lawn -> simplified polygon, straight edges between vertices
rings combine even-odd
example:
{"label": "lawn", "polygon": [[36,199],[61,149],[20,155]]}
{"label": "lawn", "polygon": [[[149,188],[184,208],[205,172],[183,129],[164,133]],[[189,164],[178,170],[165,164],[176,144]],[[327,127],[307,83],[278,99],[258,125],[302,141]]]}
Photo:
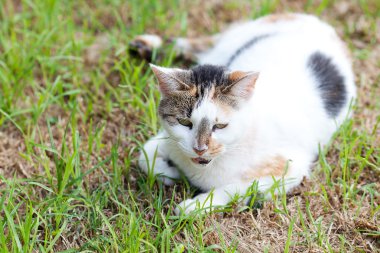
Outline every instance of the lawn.
{"label": "lawn", "polygon": [[[380,252],[380,4],[379,0],[313,1],[284,0],[194,1],[167,0],[163,1],[133,0],[0,0],[0,252]],[[291,194],[275,196],[272,201],[259,201],[249,208],[233,203],[222,213],[175,217],[173,211],[175,204],[196,192],[185,180],[172,187],[164,186],[153,177],[147,177],[138,170],[136,160],[141,144],[160,128],[156,112],[159,96],[154,78],[147,61],[131,56],[128,51],[128,44],[137,34],[154,33],[167,38],[175,36],[195,36],[219,31],[235,20],[252,18],[286,11],[313,13],[332,24],[350,48],[358,91],[358,99],[352,120],[348,121],[336,135],[330,146],[322,150],[312,176]],[[189,66],[188,62],[178,59],[170,46],[153,55],[153,63],[165,66]]]}

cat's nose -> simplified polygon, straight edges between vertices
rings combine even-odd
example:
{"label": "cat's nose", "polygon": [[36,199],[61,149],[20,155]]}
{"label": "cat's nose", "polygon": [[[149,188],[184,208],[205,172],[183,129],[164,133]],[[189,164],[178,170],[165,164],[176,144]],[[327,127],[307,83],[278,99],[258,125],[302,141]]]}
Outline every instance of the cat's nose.
{"label": "cat's nose", "polygon": [[206,146],[201,146],[203,147],[198,148],[200,147],[193,147],[193,150],[196,151],[194,152],[200,156],[202,155],[207,151],[208,147]]}

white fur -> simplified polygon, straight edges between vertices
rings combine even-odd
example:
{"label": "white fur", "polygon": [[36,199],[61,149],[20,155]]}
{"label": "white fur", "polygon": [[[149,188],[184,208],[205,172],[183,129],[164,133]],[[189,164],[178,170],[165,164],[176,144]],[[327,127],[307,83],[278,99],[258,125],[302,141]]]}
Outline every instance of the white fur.
{"label": "white fur", "polygon": [[[356,90],[350,62],[338,37],[332,27],[312,16],[297,14],[296,19],[270,23],[264,18],[234,26],[219,36],[216,45],[207,52],[198,55],[199,63],[206,64],[225,65],[232,54],[249,40],[261,34],[276,34],[265,39],[264,43],[258,43],[238,56],[230,67],[232,70],[249,71],[259,71],[259,75],[252,98],[245,104],[239,112],[231,115],[225,115],[210,101],[205,101],[193,113],[191,117],[195,129],[201,118],[207,116],[211,121],[216,118],[229,124],[227,128],[215,131],[212,136],[224,145],[224,149],[217,157],[210,157],[205,153],[204,158],[214,158],[207,166],[196,165],[189,159],[197,156],[192,149],[196,132],[180,125],[172,127],[163,122],[163,129],[159,136],[150,140],[144,147],[150,161],[156,149],[158,150],[155,172],[171,178],[178,178],[179,174],[173,167],[169,167],[162,159],[171,159],[193,184],[206,191],[212,191],[212,198],[206,193],[182,202],[176,210],[177,215],[180,211],[187,213],[195,209],[197,200],[204,207],[227,204],[235,194],[243,195],[252,182],[245,182],[241,179],[246,171],[278,154],[290,160],[288,172],[284,179],[286,192],[299,184],[305,176],[309,176],[312,162],[318,153],[318,147],[327,144],[333,134],[349,114],[349,107],[352,100],[348,99],[347,103],[336,119],[332,119],[327,115],[314,79],[306,67],[307,57],[317,50],[331,57],[346,80],[347,90],[350,98],[354,98]],[[259,190],[264,191],[272,186],[274,180],[270,177],[258,178]],[[144,171],[148,171],[145,158],[142,154],[140,158],[140,166]],[[170,179],[163,182],[170,184],[174,182]]]}

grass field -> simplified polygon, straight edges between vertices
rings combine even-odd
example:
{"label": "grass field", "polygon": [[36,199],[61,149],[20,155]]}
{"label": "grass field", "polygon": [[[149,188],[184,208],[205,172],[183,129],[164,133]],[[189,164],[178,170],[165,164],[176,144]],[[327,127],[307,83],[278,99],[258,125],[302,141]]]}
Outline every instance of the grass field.
{"label": "grass field", "polygon": [[[25,0],[0,0],[0,252],[380,252],[380,8],[380,2],[376,0],[318,1],[265,0],[249,1],[201,1],[95,0],[91,1]],[[231,205],[224,214],[174,217],[174,205],[195,192],[188,184],[179,182],[175,187],[165,187],[154,179],[140,173],[135,163],[140,145],[159,129],[156,109],[159,96],[152,73],[148,68],[146,61],[128,55],[128,44],[135,35],[143,33],[157,33],[164,37],[208,34],[218,31],[234,20],[255,18],[265,14],[292,11],[314,13],[332,24],[348,44],[352,54],[359,96],[353,120],[349,121],[336,136],[330,147],[322,152],[311,179],[307,180],[289,196],[281,195],[251,208]],[[152,60],[157,64],[167,66],[184,66],[184,62],[176,60],[173,52],[168,48]]]}

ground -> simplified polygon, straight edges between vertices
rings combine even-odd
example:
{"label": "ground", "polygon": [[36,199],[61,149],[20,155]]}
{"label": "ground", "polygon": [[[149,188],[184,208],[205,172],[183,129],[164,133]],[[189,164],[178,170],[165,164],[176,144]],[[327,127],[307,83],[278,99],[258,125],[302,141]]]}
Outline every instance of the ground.
{"label": "ground", "polygon": [[[0,252],[144,252],[237,252],[380,252],[380,127],[380,1],[374,0],[330,1],[326,0],[312,1],[271,0],[207,1],[144,1],[96,0],[92,1],[24,0],[2,0],[0,4]],[[167,38],[174,36],[196,36],[220,31],[230,22],[285,11],[314,13],[333,25],[349,47],[352,57],[358,91],[358,101],[354,109],[354,117],[337,134],[329,147],[322,151],[311,179],[305,181],[290,195],[281,194],[270,201],[256,203],[251,207],[243,207],[233,204],[225,212],[201,216],[175,217],[172,212],[176,203],[195,192],[188,184],[180,182],[173,187],[165,187],[154,179],[140,173],[135,163],[140,145],[159,129],[156,113],[158,94],[153,75],[144,60],[132,57],[128,52],[128,44],[135,35],[145,33],[155,33]],[[182,66],[187,63],[176,59],[172,51],[168,48],[153,57],[153,63],[166,66]]]}

